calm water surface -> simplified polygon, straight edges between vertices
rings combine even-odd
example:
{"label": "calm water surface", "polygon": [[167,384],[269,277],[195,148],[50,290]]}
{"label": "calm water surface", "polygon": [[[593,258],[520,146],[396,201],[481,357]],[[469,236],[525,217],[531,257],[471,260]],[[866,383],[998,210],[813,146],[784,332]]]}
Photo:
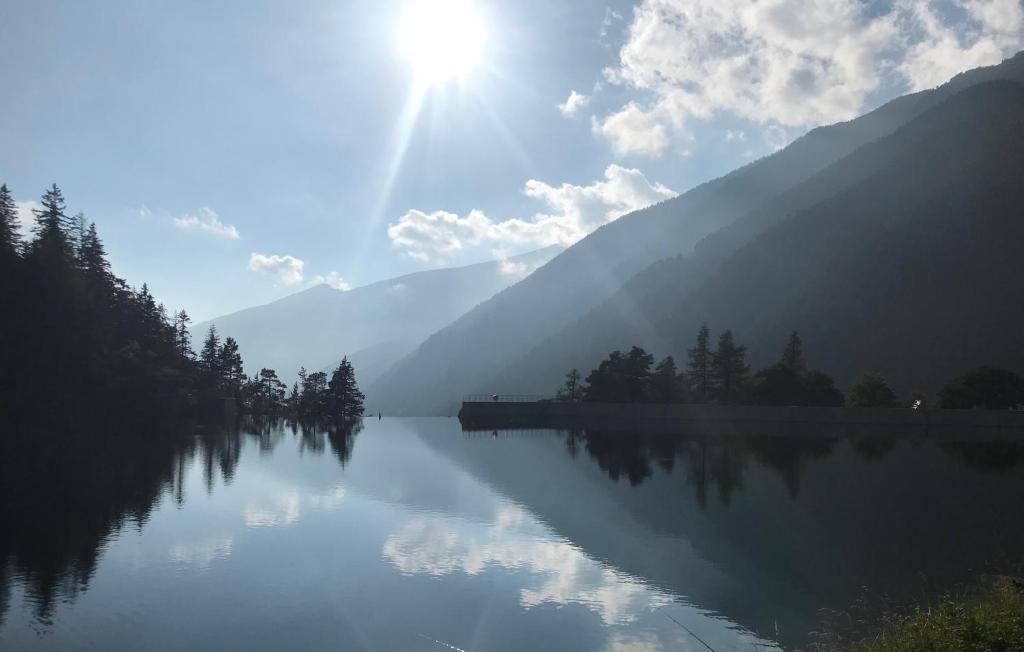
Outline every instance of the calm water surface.
{"label": "calm water surface", "polygon": [[35,465],[7,465],[0,505],[0,648],[14,650],[391,650],[755,650],[808,647],[831,614],[865,598],[895,605],[915,600],[1017,560],[1024,549],[1022,447],[1016,444],[786,438],[714,441],[664,435],[551,431],[464,433],[455,419],[367,421],[359,431],[326,433],[278,424],[140,445],[145,437],[114,438],[95,451],[50,451]]}

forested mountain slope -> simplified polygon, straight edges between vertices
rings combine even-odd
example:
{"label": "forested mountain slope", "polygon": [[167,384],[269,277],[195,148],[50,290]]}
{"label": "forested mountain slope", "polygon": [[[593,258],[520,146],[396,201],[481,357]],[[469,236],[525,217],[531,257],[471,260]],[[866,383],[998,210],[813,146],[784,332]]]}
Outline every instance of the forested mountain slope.
{"label": "forested mountain slope", "polygon": [[568,367],[590,368],[611,349],[638,343],[661,354],[684,355],[701,323],[707,321],[715,331],[730,328],[749,346],[755,366],[773,361],[793,328],[802,332],[809,359],[845,385],[864,372],[881,373],[902,391],[930,390],[967,368],[985,363],[1024,370],[1024,255],[1024,84],[992,82],[969,87],[886,138],[866,146],[764,207],[702,242],[691,256],[662,261],[637,275],[619,294],[526,355],[500,382],[502,389],[554,387]]}
{"label": "forested mountain slope", "polygon": [[[990,79],[1024,79],[1024,54],[997,65],[964,73],[939,88],[899,98],[853,121],[815,129],[783,150],[668,201],[628,215],[595,231],[527,278],[480,305],[433,336],[369,388],[370,399],[392,412],[408,414],[452,414],[463,394],[485,391],[540,391],[551,378],[546,369],[523,373],[527,352],[568,326],[616,293],[631,276],[660,259],[689,253],[701,239],[772,203],[789,201],[791,210],[805,207],[801,202],[822,200],[805,193],[782,200],[782,195],[869,142],[885,136],[959,91]],[[724,249],[730,251],[755,235],[763,226],[748,221],[745,226],[721,236]],[[585,344],[593,336],[584,330],[575,334]],[[671,281],[691,287],[683,277]],[[627,320],[637,317],[629,311],[622,317]],[[786,215],[781,202],[777,214]],[[607,340],[593,340],[594,347]]]}

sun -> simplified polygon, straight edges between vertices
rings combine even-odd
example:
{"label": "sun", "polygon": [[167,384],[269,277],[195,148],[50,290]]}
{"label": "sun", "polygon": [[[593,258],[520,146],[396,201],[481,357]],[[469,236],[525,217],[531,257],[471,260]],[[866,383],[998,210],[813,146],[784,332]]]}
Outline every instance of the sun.
{"label": "sun", "polygon": [[417,84],[424,86],[431,86],[467,76],[479,64],[484,40],[484,25],[479,13],[471,0],[411,0],[403,9],[398,32],[399,49],[412,66]]}

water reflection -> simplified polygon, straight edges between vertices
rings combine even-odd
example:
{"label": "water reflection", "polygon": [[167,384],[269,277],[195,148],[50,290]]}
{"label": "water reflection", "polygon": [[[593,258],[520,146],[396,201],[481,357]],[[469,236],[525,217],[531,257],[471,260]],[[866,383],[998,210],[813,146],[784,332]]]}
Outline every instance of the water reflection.
{"label": "water reflection", "polygon": [[922,595],[922,574],[939,591],[1024,549],[1024,527],[1015,516],[1024,493],[1024,445],[1013,441],[975,442],[813,437],[708,438],[598,430],[462,433],[453,419],[371,421],[366,428],[332,429],[315,424],[256,421],[189,433],[129,432],[32,434],[4,439],[0,488],[0,648],[56,648],[77,645],[109,649],[141,632],[166,631],[170,623],[190,622],[188,631],[154,644],[155,648],[437,649],[438,641],[464,649],[651,649],[701,648],[694,635],[721,649],[806,646],[823,608],[844,609],[869,588],[895,602]]}

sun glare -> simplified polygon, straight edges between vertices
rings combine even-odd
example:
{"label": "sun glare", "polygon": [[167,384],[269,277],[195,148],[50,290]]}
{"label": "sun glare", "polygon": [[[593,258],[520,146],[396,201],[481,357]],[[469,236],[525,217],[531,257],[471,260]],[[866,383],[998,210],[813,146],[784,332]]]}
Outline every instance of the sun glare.
{"label": "sun glare", "polygon": [[464,77],[474,69],[479,62],[484,38],[484,27],[480,15],[470,0],[412,0],[404,7],[399,28],[399,49],[413,67],[417,84],[429,86]]}

